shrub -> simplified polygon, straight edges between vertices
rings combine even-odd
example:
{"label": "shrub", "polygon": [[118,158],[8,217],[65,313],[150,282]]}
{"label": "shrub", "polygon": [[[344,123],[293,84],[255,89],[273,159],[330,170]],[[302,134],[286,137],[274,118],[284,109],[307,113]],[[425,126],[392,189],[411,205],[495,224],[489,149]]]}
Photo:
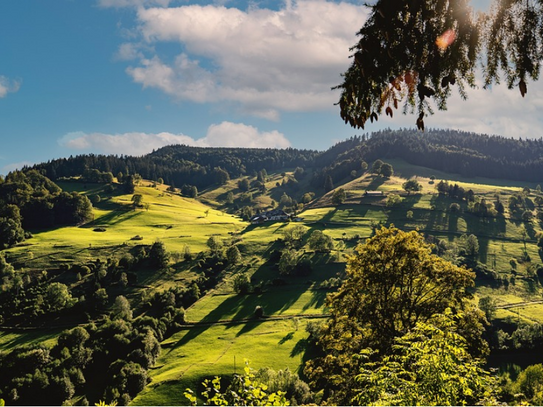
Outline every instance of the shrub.
{"label": "shrub", "polygon": [[254,313],[254,317],[257,319],[259,319],[263,317],[264,316],[264,312],[263,308],[259,305],[258,304],[255,308]]}

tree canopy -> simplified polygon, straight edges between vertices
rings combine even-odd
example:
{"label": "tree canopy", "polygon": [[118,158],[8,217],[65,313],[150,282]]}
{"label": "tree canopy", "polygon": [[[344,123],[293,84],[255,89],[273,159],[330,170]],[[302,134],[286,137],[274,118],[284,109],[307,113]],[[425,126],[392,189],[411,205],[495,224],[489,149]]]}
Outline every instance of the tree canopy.
{"label": "tree canopy", "polygon": [[465,100],[467,87],[475,87],[475,72],[480,62],[483,71],[485,87],[501,82],[503,76],[509,89],[517,86],[523,96],[527,93],[527,79],[538,80],[543,55],[540,51],[543,40],[543,4],[535,1],[509,0],[505,1],[495,0],[490,13],[475,13],[471,7],[469,0],[431,0],[411,1],[377,0],[370,6],[371,12],[365,24],[358,33],[360,39],[352,48],[354,61],[344,75],[343,83],[337,87],[342,91],[339,102],[342,119],[353,127],[363,128],[368,119],[372,122],[384,113],[392,117],[396,109],[403,105],[403,112],[419,113],[416,123],[419,130],[424,130],[424,117],[433,113],[431,99],[440,110],[445,110],[447,101],[455,87]]}
{"label": "tree canopy", "polygon": [[481,368],[482,362],[473,358],[468,352],[465,339],[456,332],[456,322],[448,308],[444,314],[436,314],[426,323],[419,322],[409,333],[395,340],[395,352],[376,362],[371,361],[372,351],[368,349],[361,353],[361,357],[366,361],[356,379],[359,388],[353,401],[360,405],[497,405],[498,382],[495,377]]}
{"label": "tree canopy", "polygon": [[361,366],[360,352],[366,348],[374,349],[381,355],[391,354],[396,339],[406,334],[418,324],[430,320],[434,314],[443,312],[450,307],[463,315],[459,319],[459,334],[466,338],[469,350],[476,356],[485,354],[488,348],[482,338],[484,315],[466,300],[471,296],[465,289],[473,285],[474,273],[463,267],[459,267],[431,253],[431,247],[417,231],[405,232],[392,227],[381,229],[363,245],[357,246],[357,253],[348,259],[346,279],[338,291],[328,296],[327,303],[331,315],[318,340],[326,356],[312,360],[306,366],[306,373],[316,387],[325,389],[328,398],[327,403],[349,405],[354,395],[355,384],[354,379]]}

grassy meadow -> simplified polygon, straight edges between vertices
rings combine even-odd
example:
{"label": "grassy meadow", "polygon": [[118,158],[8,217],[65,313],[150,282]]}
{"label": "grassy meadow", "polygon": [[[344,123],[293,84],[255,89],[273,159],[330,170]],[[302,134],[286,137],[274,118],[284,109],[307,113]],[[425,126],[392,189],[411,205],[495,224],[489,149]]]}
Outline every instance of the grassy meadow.
{"label": "grassy meadow", "polygon": [[[485,295],[492,295],[498,303],[497,319],[543,323],[543,306],[540,287],[526,282],[530,264],[542,264],[535,237],[543,229],[537,220],[527,223],[515,219],[507,212],[499,218],[481,218],[464,211],[453,215],[448,209],[453,200],[438,195],[434,185],[441,179],[452,181],[491,201],[497,193],[504,203],[526,185],[477,179],[468,179],[408,165],[401,161],[389,160],[395,168],[395,176],[385,179],[368,174],[341,185],[348,194],[344,204],[331,206],[331,192],[311,203],[300,214],[301,222],[271,222],[260,225],[252,225],[227,211],[224,201],[227,191],[234,191],[236,199],[240,194],[236,179],[219,188],[203,191],[196,200],[168,192],[165,185],[151,186],[147,180],[137,186],[135,193],[143,196],[143,207],[134,209],[131,195],[109,192],[101,185],[85,185],[73,182],[59,184],[66,191],[77,190],[99,201],[94,204],[94,221],[86,225],[33,232],[33,238],[5,252],[9,261],[26,269],[38,270],[97,259],[119,258],[138,245],[150,245],[159,238],[170,252],[183,253],[188,246],[193,254],[209,250],[206,241],[214,235],[226,242],[235,240],[243,256],[240,266],[227,268],[220,283],[186,310],[187,326],[164,341],[160,358],[150,373],[152,382],[131,402],[135,405],[181,405],[187,403],[182,394],[186,387],[195,389],[204,378],[242,371],[244,359],[249,359],[253,368],[266,367],[299,371],[304,361],[308,335],[304,328],[308,321],[326,315],[325,304],[326,291],[319,288],[319,282],[342,275],[346,255],[352,254],[355,246],[371,236],[376,225],[394,225],[402,229],[416,230],[450,242],[458,242],[462,234],[475,234],[479,241],[478,260],[504,277],[515,275],[516,281],[507,288],[495,289],[479,279],[474,290],[474,301]],[[287,285],[277,286],[272,283],[278,276],[277,268],[267,260],[272,251],[280,249],[285,230],[299,224],[306,230],[305,240],[312,230],[320,230],[334,238],[335,248],[330,254],[317,254],[304,247],[303,257],[311,260],[313,267],[311,275],[289,277]],[[145,290],[162,290],[192,281],[199,274],[182,260],[172,262],[170,270],[160,273],[150,273],[140,282],[146,287],[131,293],[130,299],[137,303]],[[61,330],[0,333],[0,349],[7,350],[15,346],[39,342],[50,345]],[[232,281],[241,271],[264,286],[260,293],[238,296],[234,291]],[[258,206],[267,209],[279,194],[277,187],[288,175],[270,174],[267,193],[258,195]],[[423,188],[420,193],[407,194],[402,188],[403,177],[416,175]],[[402,202],[392,207],[386,206],[387,195],[402,194]],[[383,191],[384,197],[371,198],[364,197],[364,190]],[[253,319],[256,306],[264,308],[264,319]],[[525,251],[532,262],[523,261]],[[511,259],[516,261],[516,269],[512,271]]]}

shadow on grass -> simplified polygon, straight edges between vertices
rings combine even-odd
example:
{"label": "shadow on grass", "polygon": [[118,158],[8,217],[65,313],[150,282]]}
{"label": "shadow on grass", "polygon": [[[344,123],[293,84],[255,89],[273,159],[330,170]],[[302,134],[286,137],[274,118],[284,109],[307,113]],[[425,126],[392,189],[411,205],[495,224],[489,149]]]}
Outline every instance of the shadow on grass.
{"label": "shadow on grass", "polygon": [[115,210],[98,218],[94,220],[90,226],[93,226],[98,224],[107,225],[115,225],[121,222],[124,222],[140,216],[143,214],[143,211],[137,210],[136,211],[130,210]]}
{"label": "shadow on grass", "polygon": [[309,341],[307,338],[303,338],[298,341],[292,350],[290,354],[290,357],[294,357],[306,351],[309,345]]}
{"label": "shadow on grass", "polygon": [[293,339],[294,335],[294,332],[290,332],[282,338],[279,342],[279,345],[283,345],[286,342]]}
{"label": "shadow on grass", "polygon": [[312,294],[310,301],[305,304],[302,309],[305,311],[306,310],[313,307],[314,308],[320,308],[324,306],[324,304],[328,291],[320,290],[316,291],[313,291]]}
{"label": "shadow on grass", "polygon": [[376,190],[387,180],[383,177],[379,176],[375,176],[375,177],[368,185],[366,189],[369,191]]}

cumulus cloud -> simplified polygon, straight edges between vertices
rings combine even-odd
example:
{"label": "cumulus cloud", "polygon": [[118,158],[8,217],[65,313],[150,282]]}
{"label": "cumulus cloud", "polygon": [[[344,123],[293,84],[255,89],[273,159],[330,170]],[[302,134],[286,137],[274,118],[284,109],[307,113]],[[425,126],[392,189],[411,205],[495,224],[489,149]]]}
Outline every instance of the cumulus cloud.
{"label": "cumulus cloud", "polygon": [[[465,101],[455,92],[448,102],[448,111],[439,111],[435,110],[435,114],[424,119],[426,128],[447,128],[492,135],[501,135],[505,137],[538,138],[543,136],[543,117],[539,114],[543,108],[543,82],[530,82],[528,86],[528,92],[523,99],[517,87],[509,90],[505,84],[495,85],[490,89],[468,89],[468,99]],[[400,108],[395,114],[393,119],[382,115],[379,121],[379,128],[388,127],[414,127],[417,115],[400,115]],[[371,124],[366,127],[367,131],[372,132],[375,128]]]}
{"label": "cumulus cloud", "polygon": [[20,81],[12,80],[4,76],[0,76],[0,98],[4,98],[9,93],[13,93],[18,91],[20,87]]}
{"label": "cumulus cloud", "polygon": [[91,133],[77,132],[69,133],[58,140],[59,145],[67,149],[108,154],[122,154],[139,156],[149,153],[153,150],[167,145],[178,144],[205,147],[239,147],[262,148],[288,148],[290,143],[283,134],[277,131],[263,132],[254,127],[240,123],[224,122],[210,126],[205,136],[198,140],[183,134],[174,134],[166,132],[158,133],[148,133],[136,132],[117,134]]}
{"label": "cumulus cloud", "polygon": [[320,0],[300,0],[277,10],[262,9],[252,5],[246,11],[215,5],[189,5],[173,8],[138,8],[139,30],[148,44],[173,41],[182,44],[184,51],[172,61],[166,61],[166,56],[155,54],[140,59],[138,64],[127,69],[129,75],[144,87],[156,88],[179,99],[201,103],[210,102],[235,102],[242,111],[266,118],[277,119],[280,111],[310,111],[331,108],[338,98],[338,94],[329,90],[341,81],[340,75],[348,66],[349,47],[353,45],[356,33],[367,17],[367,8],[345,2],[339,3]]}

